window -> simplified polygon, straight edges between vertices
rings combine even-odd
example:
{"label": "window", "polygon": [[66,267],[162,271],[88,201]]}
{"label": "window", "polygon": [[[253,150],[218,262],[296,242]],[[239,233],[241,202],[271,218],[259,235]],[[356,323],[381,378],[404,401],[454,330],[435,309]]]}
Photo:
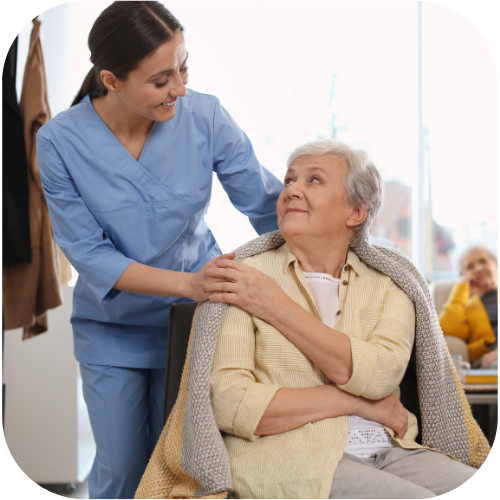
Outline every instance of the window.
{"label": "window", "polygon": [[497,252],[498,222],[498,83],[496,66],[490,49],[480,32],[466,19],[452,10],[430,2],[424,2],[422,8],[423,38],[423,119],[427,132],[424,145],[426,156],[425,167],[428,186],[427,209],[428,224],[432,232],[427,235],[426,252],[428,256],[426,270],[428,277],[437,279],[455,276],[454,261],[462,251],[473,243],[481,242]]}

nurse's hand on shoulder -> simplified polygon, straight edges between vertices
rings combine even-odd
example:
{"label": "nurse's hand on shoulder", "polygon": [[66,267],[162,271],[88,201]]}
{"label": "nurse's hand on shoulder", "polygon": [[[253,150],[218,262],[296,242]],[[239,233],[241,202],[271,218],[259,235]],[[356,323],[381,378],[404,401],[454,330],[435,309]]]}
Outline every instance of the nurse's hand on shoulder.
{"label": "nurse's hand on shoulder", "polygon": [[273,313],[280,307],[280,303],[288,298],[277,282],[271,277],[252,267],[240,262],[221,258],[215,262],[215,266],[211,266],[207,271],[208,276],[218,279],[208,286],[209,300],[213,302],[223,302],[239,306],[246,311],[263,320],[272,323]]}
{"label": "nurse's hand on shoulder", "polygon": [[188,292],[185,296],[197,302],[203,302],[209,299],[209,295],[210,285],[216,282],[223,281],[227,281],[223,278],[215,277],[209,274],[207,270],[217,267],[217,262],[223,260],[231,262],[235,256],[235,252],[222,255],[206,263],[200,270],[195,273],[187,275],[189,281]]}

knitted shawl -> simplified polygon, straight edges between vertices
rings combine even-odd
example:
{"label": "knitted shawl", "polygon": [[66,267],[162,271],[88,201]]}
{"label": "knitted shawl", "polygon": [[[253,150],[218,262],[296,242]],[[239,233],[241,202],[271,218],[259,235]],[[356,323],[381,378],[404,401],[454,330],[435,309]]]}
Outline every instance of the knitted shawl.
{"label": "knitted shawl", "polygon": [[[232,489],[232,484],[228,454],[212,412],[209,381],[218,335],[227,304],[207,302],[197,308],[194,319],[178,397],[139,485],[135,498],[225,498]],[[418,420],[422,444],[452,455],[463,463],[479,468],[486,458],[490,448],[484,436],[471,414],[470,408],[448,352],[427,283],[408,258],[401,251],[364,243],[351,249],[367,264],[387,275],[406,293],[415,306],[416,318],[415,342],[409,365],[401,384],[401,401],[405,408],[415,414]],[[264,235],[240,247],[236,252],[236,261],[282,246],[284,241],[278,230]]]}

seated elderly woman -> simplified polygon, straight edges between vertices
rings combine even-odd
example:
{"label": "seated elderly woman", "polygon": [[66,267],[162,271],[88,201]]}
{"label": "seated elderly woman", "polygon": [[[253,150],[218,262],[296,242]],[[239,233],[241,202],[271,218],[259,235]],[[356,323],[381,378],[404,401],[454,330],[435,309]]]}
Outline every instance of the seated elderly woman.
{"label": "seated elderly woman", "polygon": [[290,157],[284,183],[285,187],[277,203],[279,227],[286,244],[236,263],[227,259],[208,271],[212,276],[232,281],[212,284],[210,300],[230,303],[220,328],[210,382],[214,415],[228,451],[235,498],[426,498],[450,491],[469,479],[476,470],[444,454],[417,444],[418,425],[415,416],[404,409],[398,399],[400,383],[408,365],[415,335],[415,309],[407,295],[387,276],[364,263],[350,248],[368,237],[368,230],[381,206],[383,189],[381,177],[365,153],[353,150],[337,141],[318,141],[298,148]]}
{"label": "seated elderly woman", "polygon": [[481,368],[498,368],[498,299],[497,295],[498,281],[498,265],[496,255],[484,247],[476,246],[467,250],[459,260],[460,272],[463,282],[455,285],[439,319],[444,334],[463,339],[467,344],[470,360],[473,366]]}

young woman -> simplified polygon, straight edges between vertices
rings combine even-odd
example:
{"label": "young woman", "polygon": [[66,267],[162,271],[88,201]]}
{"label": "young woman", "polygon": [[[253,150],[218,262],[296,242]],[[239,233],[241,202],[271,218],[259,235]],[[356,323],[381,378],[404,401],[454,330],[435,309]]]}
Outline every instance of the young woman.
{"label": "young woman", "polygon": [[215,170],[234,206],[248,217],[259,235],[277,228],[276,201],[284,186],[259,164],[248,139],[215,97],[187,90],[188,56],[180,23],[159,2],[115,2],[101,13],[88,36],[93,66],[69,110],[62,112],[40,129],[37,138],[38,162],[57,243],[80,274],[75,289],[72,319],[76,358],[80,362],[84,394],[98,451],[89,479],[90,498],[132,498],[161,430],[169,305],[184,300],[204,301],[208,298],[207,288],[213,280],[206,271],[222,253],[203,218],[210,201],[212,174]]}

